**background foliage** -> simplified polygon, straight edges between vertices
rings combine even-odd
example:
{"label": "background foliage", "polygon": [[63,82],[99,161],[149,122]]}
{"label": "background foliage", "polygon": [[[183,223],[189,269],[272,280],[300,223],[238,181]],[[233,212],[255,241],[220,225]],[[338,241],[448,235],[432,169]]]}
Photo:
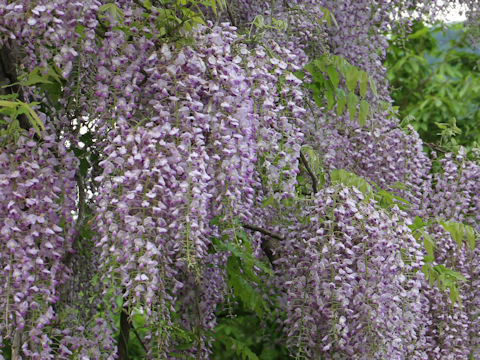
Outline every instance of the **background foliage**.
{"label": "background foliage", "polygon": [[426,142],[440,143],[442,130],[447,128],[441,124],[446,125],[459,144],[466,146],[473,146],[479,138],[479,110],[478,105],[480,86],[480,80],[478,76],[478,53],[473,50],[473,46],[469,37],[469,32],[462,23],[446,26],[427,27],[419,21],[412,29],[412,33],[405,37],[401,34],[395,35],[390,39],[390,44],[386,59],[387,75],[391,85],[391,93],[399,112],[400,117],[410,122]]}

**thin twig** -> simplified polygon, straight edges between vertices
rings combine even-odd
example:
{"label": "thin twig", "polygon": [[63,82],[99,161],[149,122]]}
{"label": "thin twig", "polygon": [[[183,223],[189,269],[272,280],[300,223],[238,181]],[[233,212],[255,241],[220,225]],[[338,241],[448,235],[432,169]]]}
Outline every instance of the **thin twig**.
{"label": "thin twig", "polygon": [[276,255],[274,251],[275,247],[275,242],[271,239],[275,239],[283,242],[284,238],[280,235],[272,232],[266,229],[261,228],[257,226],[248,224],[243,224],[243,227],[246,229],[259,232],[262,234],[261,248],[269,260],[273,268],[275,267],[274,261],[278,259],[278,255]]}
{"label": "thin twig", "polygon": [[86,196],[83,181],[83,179],[78,170],[74,176],[77,183],[78,193],[78,213],[76,222],[74,228],[76,233],[73,238],[72,247],[72,251],[67,252],[64,259],[64,264],[70,268],[73,257],[80,243],[81,237],[81,229],[83,225],[84,220]]}
{"label": "thin twig", "polygon": [[146,352],[148,352],[148,350],[144,343],[143,343],[141,338],[136,329],[133,325],[133,323],[132,322],[131,327],[134,333],[137,338],[137,339],[140,343],[142,347],[145,351]]}
{"label": "thin twig", "polygon": [[441,153],[446,154],[448,151],[445,150],[438,145],[434,143],[427,142],[423,143],[430,148],[435,151],[437,151]]}
{"label": "thin twig", "polygon": [[75,229],[79,232],[83,224],[84,217],[85,211],[85,203],[86,199],[85,192],[82,175],[81,175],[78,170],[75,175],[75,179],[77,183],[79,200],[78,201],[78,215],[77,220],[75,225]]}
{"label": "thin twig", "polygon": [[318,191],[318,180],[316,176],[312,170],[306,158],[302,152],[301,150],[300,153],[300,158],[307,171],[310,176],[312,180],[312,188],[314,193],[317,193]]}
{"label": "thin twig", "polygon": [[282,236],[276,233],[270,231],[266,229],[261,228],[257,226],[248,224],[243,224],[243,227],[246,229],[254,231],[257,231],[263,234],[271,237],[278,240],[283,241],[284,239]]}

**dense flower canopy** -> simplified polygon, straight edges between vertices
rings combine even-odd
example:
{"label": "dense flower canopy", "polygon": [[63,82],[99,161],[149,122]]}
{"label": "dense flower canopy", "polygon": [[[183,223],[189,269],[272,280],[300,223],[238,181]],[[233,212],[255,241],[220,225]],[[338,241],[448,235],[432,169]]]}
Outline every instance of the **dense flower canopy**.
{"label": "dense flower canopy", "polygon": [[[428,157],[416,132],[396,119],[383,65],[389,31],[409,28],[413,16],[434,16],[446,6],[444,1],[367,1],[363,0],[277,1],[120,1],[0,0],[0,84],[0,165],[0,359],[124,359],[130,329],[134,330],[147,359],[187,358],[206,359],[211,357],[219,311],[230,301],[249,303],[258,315],[270,305],[292,357],[315,359],[471,359],[480,358],[479,284],[480,254],[475,244],[480,225],[480,166],[461,151]],[[475,24],[477,3],[468,1],[471,23]]]}

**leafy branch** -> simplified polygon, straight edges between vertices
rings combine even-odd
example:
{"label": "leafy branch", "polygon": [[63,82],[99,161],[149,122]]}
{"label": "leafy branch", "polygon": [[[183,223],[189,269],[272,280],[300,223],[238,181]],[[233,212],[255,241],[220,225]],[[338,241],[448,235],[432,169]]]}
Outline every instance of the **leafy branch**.
{"label": "leafy branch", "polygon": [[323,54],[306,65],[303,71],[299,71],[294,74],[302,81],[305,76],[305,71],[310,74],[310,81],[304,84],[311,91],[313,99],[319,108],[324,108],[326,99],[326,104],[327,110],[332,110],[336,103],[336,112],[338,116],[343,114],[346,105],[352,122],[357,114],[357,106],[359,106],[357,119],[360,126],[364,125],[368,116],[371,111],[369,103],[365,100],[368,87],[373,97],[378,97],[376,86],[374,80],[364,71],[350,64],[343,58],[339,56],[327,54]]}

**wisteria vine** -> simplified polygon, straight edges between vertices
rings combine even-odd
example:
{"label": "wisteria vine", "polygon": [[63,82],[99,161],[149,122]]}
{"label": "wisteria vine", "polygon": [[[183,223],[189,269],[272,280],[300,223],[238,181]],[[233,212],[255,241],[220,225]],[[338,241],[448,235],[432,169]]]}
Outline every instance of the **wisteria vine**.
{"label": "wisteria vine", "polygon": [[[210,358],[220,311],[231,301],[249,306],[261,317],[265,308],[272,307],[292,357],[318,359],[473,359],[480,356],[478,305],[479,250],[475,246],[480,217],[479,162],[468,158],[463,150],[426,156],[417,133],[410,127],[402,127],[393,110],[383,62],[389,31],[409,28],[411,16],[434,16],[447,6],[443,1],[260,1],[139,1],[0,0],[0,331],[0,359],[127,359],[129,335],[135,335],[147,359]],[[322,80],[334,98],[313,87],[314,75],[305,70],[318,58],[329,59]],[[365,124],[356,117],[358,91],[369,105]],[[368,91],[355,81],[352,88],[350,71],[367,73]],[[466,0],[473,25],[478,5]],[[334,57],[349,65],[347,70],[334,68]],[[461,240],[473,228],[473,245]],[[348,176],[340,182],[334,173],[342,168]]]}

